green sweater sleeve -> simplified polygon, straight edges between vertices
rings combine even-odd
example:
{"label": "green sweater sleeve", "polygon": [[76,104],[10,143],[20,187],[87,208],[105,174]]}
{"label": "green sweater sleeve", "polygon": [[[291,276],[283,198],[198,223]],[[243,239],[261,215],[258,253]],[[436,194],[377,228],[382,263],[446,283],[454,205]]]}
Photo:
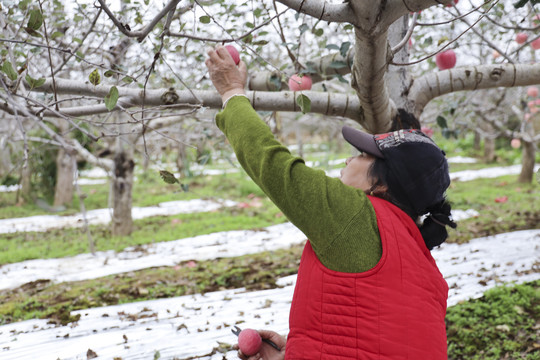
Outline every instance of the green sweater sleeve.
{"label": "green sweater sleeve", "polygon": [[344,184],[339,179],[326,176],[325,172],[308,167],[301,158],[293,156],[286,147],[277,141],[267,125],[259,117],[246,98],[237,96],[230,99],[225,109],[216,115],[216,124],[223,131],[237,155],[237,159],[246,172],[293,224],[297,227],[309,238],[313,248],[319,259],[329,269],[345,272],[362,272],[368,270],[377,264],[382,254],[382,247],[373,207],[364,192]]}

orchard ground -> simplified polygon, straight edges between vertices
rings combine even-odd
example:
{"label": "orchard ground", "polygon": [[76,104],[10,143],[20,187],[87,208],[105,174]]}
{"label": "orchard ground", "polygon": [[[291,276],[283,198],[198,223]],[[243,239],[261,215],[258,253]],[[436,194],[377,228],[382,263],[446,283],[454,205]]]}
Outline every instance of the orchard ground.
{"label": "orchard ground", "polygon": [[[180,193],[176,187],[162,184],[157,176],[139,174],[133,205],[144,208],[160,203],[200,199],[213,204],[225,199],[231,202],[209,212],[155,216],[136,219],[136,232],[127,239],[112,239],[105,225],[96,223],[89,228],[98,251],[95,257],[87,254],[87,235],[78,227],[40,232],[23,230],[4,234],[0,244],[2,287],[0,294],[0,358],[33,359],[39,354],[45,359],[87,359],[95,355],[104,359],[195,359],[235,359],[230,346],[236,340],[230,331],[230,326],[270,328],[286,333],[288,309],[304,237],[288,223],[241,171],[230,173],[192,178],[189,193]],[[511,163],[486,165],[477,162],[451,164],[454,182],[449,192],[454,208],[468,215],[460,219],[458,231],[452,231],[449,242],[433,253],[451,288],[448,327],[451,359],[497,359],[502,358],[539,359],[538,293],[540,246],[539,184],[516,184],[516,166]],[[90,195],[85,203],[90,210],[98,210],[106,197],[107,184],[81,185]],[[331,174],[342,159],[311,159]],[[9,227],[8,214],[21,210],[5,205],[4,224]],[[494,286],[513,281],[526,284],[508,289]],[[9,203],[9,192],[0,197],[4,205]],[[44,216],[42,209],[31,209],[33,215]],[[43,217],[43,223],[53,226],[52,217]],[[74,217],[74,208],[63,213]],[[504,317],[491,311],[503,311]],[[138,264],[136,269],[125,264]],[[493,292],[482,296],[491,287]]]}

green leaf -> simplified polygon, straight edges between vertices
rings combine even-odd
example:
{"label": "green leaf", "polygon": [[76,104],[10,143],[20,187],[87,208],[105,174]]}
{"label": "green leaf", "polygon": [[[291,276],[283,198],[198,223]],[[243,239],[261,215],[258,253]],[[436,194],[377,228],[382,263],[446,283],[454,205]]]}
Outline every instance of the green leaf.
{"label": "green leaf", "polygon": [[3,63],[2,67],[2,71],[7,75],[10,80],[14,81],[17,79],[18,75],[17,73],[12,66],[12,64],[8,61],[7,61]]}
{"label": "green leaf", "polygon": [[296,102],[300,108],[302,112],[302,113],[306,114],[306,113],[310,112],[311,108],[311,101],[306,95],[302,94],[301,94],[296,98]]}
{"label": "green leaf", "polygon": [[321,28],[316,29],[312,30],[312,32],[315,36],[319,37],[323,35],[324,34],[324,30]]}
{"label": "green leaf", "polygon": [[111,77],[115,75],[115,72],[111,70],[107,70],[104,74],[105,77]]}
{"label": "green leaf", "polygon": [[25,77],[25,79],[32,90],[41,86],[45,83],[45,78],[41,78],[37,79],[32,78],[31,76],[27,74]]}
{"label": "green leaf", "polygon": [[33,29],[28,27],[24,27],[24,30],[30,35],[34,37],[41,37],[41,34],[37,31]]}
{"label": "green leaf", "polygon": [[61,37],[65,35],[64,33],[59,31],[56,31],[51,34],[51,39],[55,39]]}
{"label": "green leaf", "polygon": [[443,129],[447,129],[448,127],[448,125],[446,119],[442,116],[438,115],[436,119],[437,124]]}
{"label": "green leaf", "polygon": [[28,7],[32,0],[21,0],[19,3],[18,7],[23,11],[26,11]]}
{"label": "green leaf", "polygon": [[340,48],[340,47],[334,44],[328,44],[326,47],[327,49],[332,50],[339,50]]}
{"label": "green leaf", "polygon": [[200,22],[204,24],[209,24],[211,20],[210,17],[205,15],[206,16],[201,16],[199,19]]}
{"label": "green leaf", "polygon": [[344,42],[341,44],[340,51],[341,56],[345,58],[347,55],[349,49],[351,45],[351,43],[347,41],[348,42]]}
{"label": "green leaf", "polygon": [[27,27],[33,30],[37,30],[42,26],[43,22],[43,17],[40,11],[36,9],[35,10],[31,10],[29,13],[30,16],[27,25]]}
{"label": "green leaf", "polygon": [[159,173],[164,182],[168,183],[169,184],[179,183],[178,179],[174,176],[174,174],[168,171],[164,170],[159,170]]}
{"label": "green leaf", "polygon": [[95,86],[97,86],[101,81],[101,77],[98,71],[98,69],[95,69],[91,74],[90,72],[89,79],[90,83],[91,83]]}
{"label": "green leaf", "polygon": [[117,88],[115,87],[117,86],[112,86],[110,89],[109,93],[104,97],[106,108],[110,111],[114,109],[117,103],[119,97],[119,93]]}
{"label": "green leaf", "polygon": [[122,79],[123,82],[128,84],[133,82],[134,80],[133,78],[129,76],[126,76],[123,78]]}

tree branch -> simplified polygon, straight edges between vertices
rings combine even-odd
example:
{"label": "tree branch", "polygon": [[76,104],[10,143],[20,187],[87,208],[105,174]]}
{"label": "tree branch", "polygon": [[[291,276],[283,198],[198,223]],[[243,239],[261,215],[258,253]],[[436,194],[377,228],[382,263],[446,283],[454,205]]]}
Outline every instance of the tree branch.
{"label": "tree branch", "polygon": [[332,22],[345,22],[355,24],[356,22],[356,18],[350,7],[348,1],[341,4],[332,4],[328,3],[324,0],[276,0],[284,5],[301,13],[304,13],[320,20]]}
{"label": "tree branch", "polygon": [[[146,96],[143,100],[143,90],[137,88],[117,87],[121,98],[126,98],[125,103],[121,106],[142,106],[143,102],[147,106],[176,105],[181,108],[196,106],[207,107],[215,109],[220,109],[222,105],[222,99],[216,91],[208,91],[182,90],[177,92],[172,89],[152,89],[146,91]],[[326,115],[347,117],[356,120],[361,112],[360,103],[354,95],[336,94],[321,92],[307,91],[303,93],[311,99],[311,112]],[[288,111],[297,112],[301,109],[296,103],[297,92],[270,92],[248,91],[247,95],[256,110],[267,111]],[[100,85],[94,86],[87,82],[56,78],[56,91],[60,94],[81,95],[102,98],[109,93],[110,85]],[[50,77],[41,87],[32,89],[32,91],[49,93],[53,91]],[[95,111],[101,112],[105,107],[94,107]],[[60,109],[60,113],[69,109]],[[87,110],[86,114],[91,113]]]}
{"label": "tree branch", "polygon": [[[142,42],[146,36],[150,33],[160,20],[172,10],[176,7],[180,0],[172,0],[156,15],[152,21],[141,30],[136,31],[132,31],[127,28],[125,24],[121,23],[114,15],[110,9],[109,9],[104,0],[97,0],[100,4],[100,8],[105,12],[114,24],[123,34],[129,37],[134,37],[140,42]],[[192,5],[188,6],[191,7]]]}
{"label": "tree branch", "polygon": [[414,111],[416,115],[419,115],[428,102],[439,96],[453,92],[469,90],[486,89],[500,87],[509,87],[535,85],[540,84],[540,63],[538,64],[512,64],[467,66],[441,71],[428,73],[416,79],[410,89],[408,97],[414,104]]}

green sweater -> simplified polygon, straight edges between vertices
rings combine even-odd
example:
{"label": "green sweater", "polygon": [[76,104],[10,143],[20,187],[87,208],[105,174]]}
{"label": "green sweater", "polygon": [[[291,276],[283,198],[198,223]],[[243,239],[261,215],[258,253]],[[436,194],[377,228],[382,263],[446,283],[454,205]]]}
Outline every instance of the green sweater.
{"label": "green sweater", "polygon": [[225,109],[216,115],[216,124],[226,136],[234,150],[241,165],[247,173],[289,220],[308,237],[314,250],[322,264],[332,270],[344,272],[364,272],[375,266],[382,256],[382,247],[373,206],[363,191],[344,184],[339,179],[326,176],[325,172],[308,167],[302,158],[293,156],[286,147],[277,141],[269,128],[261,119],[245,97],[236,96],[230,99]]}

